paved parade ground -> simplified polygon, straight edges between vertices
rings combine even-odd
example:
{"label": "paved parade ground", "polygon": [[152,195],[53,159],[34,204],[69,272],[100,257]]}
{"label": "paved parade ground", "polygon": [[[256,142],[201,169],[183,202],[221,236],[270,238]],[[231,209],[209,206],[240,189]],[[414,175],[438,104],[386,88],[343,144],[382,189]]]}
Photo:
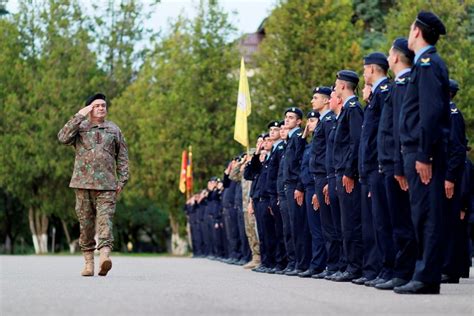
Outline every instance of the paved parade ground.
{"label": "paved parade ground", "polygon": [[441,295],[404,296],[351,284],[249,272],[240,267],[202,259],[163,257],[131,257],[123,256],[113,257],[113,268],[107,277],[81,277],[82,258],[78,256],[0,256],[0,315],[176,315],[200,314],[205,315],[346,315],[474,315],[474,279],[462,279],[461,284],[442,286]]}

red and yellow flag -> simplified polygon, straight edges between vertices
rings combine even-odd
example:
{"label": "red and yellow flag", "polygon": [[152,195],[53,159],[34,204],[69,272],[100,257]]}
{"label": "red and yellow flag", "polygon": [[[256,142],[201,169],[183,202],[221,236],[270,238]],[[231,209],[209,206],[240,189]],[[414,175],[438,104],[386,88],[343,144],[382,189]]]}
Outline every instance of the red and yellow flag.
{"label": "red and yellow flag", "polygon": [[183,193],[187,192],[186,191],[186,182],[187,164],[187,153],[185,149],[182,153],[182,159],[180,177],[179,186],[179,190]]}

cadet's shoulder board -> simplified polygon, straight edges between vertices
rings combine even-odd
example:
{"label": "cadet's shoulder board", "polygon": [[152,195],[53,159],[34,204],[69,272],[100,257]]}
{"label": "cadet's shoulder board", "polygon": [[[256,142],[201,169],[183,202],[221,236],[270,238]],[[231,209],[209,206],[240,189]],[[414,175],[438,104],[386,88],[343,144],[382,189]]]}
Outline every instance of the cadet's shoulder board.
{"label": "cadet's shoulder board", "polygon": [[425,67],[427,67],[431,65],[430,60],[430,59],[428,56],[427,58],[423,58],[419,59],[421,60],[420,66]]}
{"label": "cadet's shoulder board", "polygon": [[326,116],[326,121],[331,121],[332,119],[329,115],[327,118]]}
{"label": "cadet's shoulder board", "polygon": [[349,101],[349,107],[353,108],[356,107],[356,102],[355,101],[351,101],[350,103]]}
{"label": "cadet's shoulder board", "polygon": [[382,93],[388,92],[388,85],[382,85],[384,86],[380,86],[381,92]]}
{"label": "cadet's shoulder board", "polygon": [[451,110],[451,114],[458,114],[459,113],[457,108],[452,108]]}
{"label": "cadet's shoulder board", "polygon": [[409,81],[410,78],[408,77],[404,77],[406,78],[399,78],[395,80],[395,83],[398,85],[405,85],[407,81]]}

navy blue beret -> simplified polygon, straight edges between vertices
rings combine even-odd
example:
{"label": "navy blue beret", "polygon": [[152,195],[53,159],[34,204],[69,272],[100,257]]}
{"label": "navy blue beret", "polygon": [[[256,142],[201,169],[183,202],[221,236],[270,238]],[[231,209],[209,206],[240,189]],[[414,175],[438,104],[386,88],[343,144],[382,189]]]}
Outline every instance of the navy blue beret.
{"label": "navy blue beret", "polygon": [[210,178],[209,181],[218,181],[218,178],[215,176],[214,176]]}
{"label": "navy blue beret", "polygon": [[408,48],[408,40],[405,38],[401,37],[394,40],[392,46],[396,49],[402,52],[405,56],[411,60],[413,60],[415,53]]}
{"label": "navy blue beret", "polygon": [[446,29],[443,23],[438,16],[433,13],[434,12],[426,11],[420,11],[417,16],[416,18],[416,22],[423,25],[436,33],[440,35],[445,35],[446,33]]}
{"label": "navy blue beret", "polygon": [[457,81],[452,79],[449,79],[449,85],[450,91],[454,93],[458,91],[459,90],[459,86]]}
{"label": "navy blue beret", "polygon": [[271,129],[269,128],[273,127],[280,127],[280,122],[278,121],[271,121],[267,126],[267,128]]}
{"label": "navy blue beret", "polygon": [[97,93],[91,96],[87,99],[85,104],[86,106],[90,105],[93,101],[99,99],[103,100],[107,102],[106,96],[104,94],[100,93]]}
{"label": "navy blue beret", "polygon": [[279,126],[281,127],[285,125],[285,121],[283,120],[279,122]]}
{"label": "navy blue beret", "polygon": [[313,111],[311,111],[307,113],[307,117],[308,119],[311,118],[319,118],[320,116],[319,112]]}
{"label": "navy blue beret", "polygon": [[364,57],[364,65],[368,65],[375,64],[380,66],[384,69],[386,70],[390,67],[389,66],[386,55],[380,52],[373,52]]}
{"label": "navy blue beret", "polygon": [[345,81],[351,82],[357,85],[359,81],[359,77],[357,73],[351,70],[341,70],[336,74],[337,79]]}
{"label": "navy blue beret", "polygon": [[269,133],[264,133],[266,134],[263,134],[262,138],[263,136],[263,140],[264,139],[268,138],[270,135]]}
{"label": "navy blue beret", "polygon": [[290,107],[292,108],[288,108],[284,113],[286,116],[286,113],[295,113],[301,120],[303,117],[303,113],[299,108],[295,107]]}
{"label": "navy blue beret", "polygon": [[320,86],[313,89],[313,94],[323,94],[329,96],[331,95],[332,89],[328,87],[322,86]]}

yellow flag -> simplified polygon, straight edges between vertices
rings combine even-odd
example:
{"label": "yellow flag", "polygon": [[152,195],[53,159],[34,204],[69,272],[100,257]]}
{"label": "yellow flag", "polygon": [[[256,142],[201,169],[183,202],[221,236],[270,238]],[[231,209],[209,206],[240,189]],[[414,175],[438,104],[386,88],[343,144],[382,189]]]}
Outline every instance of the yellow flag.
{"label": "yellow flag", "polygon": [[242,56],[241,63],[240,76],[238,98],[236,112],[235,126],[234,135],[234,139],[245,147],[249,147],[248,133],[247,118],[251,113],[251,103],[248,82],[244,63],[244,59]]}

